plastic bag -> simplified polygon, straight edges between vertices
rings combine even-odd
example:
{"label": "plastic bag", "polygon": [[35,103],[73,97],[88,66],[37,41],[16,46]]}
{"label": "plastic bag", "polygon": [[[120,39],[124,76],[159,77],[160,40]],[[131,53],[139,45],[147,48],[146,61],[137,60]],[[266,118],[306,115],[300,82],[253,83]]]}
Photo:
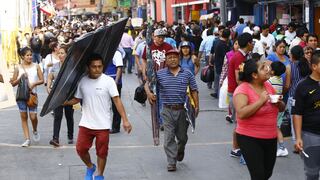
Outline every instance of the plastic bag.
{"label": "plastic bag", "polygon": [[28,101],[30,96],[28,82],[27,76],[23,75],[22,75],[19,81],[19,82],[16,95],[16,101]]}
{"label": "plastic bag", "polygon": [[228,88],[228,78],[225,78],[219,92],[220,92],[219,97],[219,108],[228,108],[229,104],[229,99],[227,94]]}

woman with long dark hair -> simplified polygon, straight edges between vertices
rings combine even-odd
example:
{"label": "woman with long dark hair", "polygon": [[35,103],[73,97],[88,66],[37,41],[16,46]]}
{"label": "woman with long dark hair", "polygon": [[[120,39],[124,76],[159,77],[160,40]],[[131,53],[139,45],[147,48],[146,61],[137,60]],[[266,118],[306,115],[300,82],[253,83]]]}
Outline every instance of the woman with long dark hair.
{"label": "woman with long dark hair", "polygon": [[[16,67],[13,74],[13,78],[9,82],[14,86],[18,85],[21,77],[23,76],[21,75],[26,75],[28,80],[28,84],[30,91],[31,91],[36,94],[37,92],[37,86],[43,84],[43,77],[41,69],[39,65],[35,63],[32,62],[32,50],[28,47],[26,47],[21,49],[19,54],[22,59],[22,63]],[[17,103],[20,113],[20,115],[22,123],[22,127],[25,140],[23,144],[20,146],[25,147],[30,146],[31,142],[29,133],[28,120],[28,111],[29,113],[29,118],[31,119],[33,130],[33,139],[35,142],[39,142],[40,138],[40,134],[38,132],[37,125],[38,127],[37,110],[37,105],[34,107],[30,107],[27,105],[27,101],[23,101],[19,100]]]}
{"label": "woman with long dark hair", "polygon": [[193,55],[190,42],[186,41],[182,41],[180,45],[180,66],[189,70],[195,75],[199,72],[199,63],[196,56],[194,55]]}
{"label": "woman with long dark hair", "polygon": [[[294,97],[297,86],[300,81],[306,77],[311,74],[311,71],[308,60],[305,57],[303,48],[298,45],[291,48],[290,55],[291,62],[290,63],[290,76],[291,74],[288,85],[289,83],[288,100],[287,107],[289,111],[290,115],[291,114],[291,110],[293,105],[294,105]],[[295,142],[295,135],[293,127],[293,123],[291,123],[292,131],[292,138]]]}

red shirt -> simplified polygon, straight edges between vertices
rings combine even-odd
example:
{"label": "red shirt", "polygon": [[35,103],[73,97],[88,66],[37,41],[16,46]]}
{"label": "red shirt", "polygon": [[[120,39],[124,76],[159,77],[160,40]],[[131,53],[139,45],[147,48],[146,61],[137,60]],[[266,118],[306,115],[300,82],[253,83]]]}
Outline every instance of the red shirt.
{"label": "red shirt", "polygon": [[233,55],[229,62],[228,67],[228,93],[233,93],[235,90],[237,86],[236,78],[235,74],[235,70],[239,70],[239,65],[246,60],[246,58],[239,50]]}
{"label": "red shirt", "polygon": [[[157,71],[166,67],[165,61],[166,59],[166,55],[165,57],[166,52],[172,49],[173,49],[171,45],[165,42],[160,46],[156,46],[153,42],[151,46],[150,46],[153,62],[154,60],[154,70]],[[146,48],[145,46],[144,51],[142,57],[143,59],[147,59],[146,56]]]}
{"label": "red shirt", "polygon": [[[251,137],[263,139],[272,139],[277,137],[277,118],[279,110],[278,110],[277,106],[268,101],[261,107],[257,110],[255,114],[245,119],[241,119],[237,116],[237,123],[236,132],[239,134]],[[257,94],[250,84],[246,82],[242,82],[236,89],[234,93],[234,97],[238,94],[243,94],[247,96],[248,100],[248,105],[252,104],[258,101],[260,97],[260,94]],[[276,94],[275,90],[270,83],[266,82],[265,81],[264,86],[268,94]]]}

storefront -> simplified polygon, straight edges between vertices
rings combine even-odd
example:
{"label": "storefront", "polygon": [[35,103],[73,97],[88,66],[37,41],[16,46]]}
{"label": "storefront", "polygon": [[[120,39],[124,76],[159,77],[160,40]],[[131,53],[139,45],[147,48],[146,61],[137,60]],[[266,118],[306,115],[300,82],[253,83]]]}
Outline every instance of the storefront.
{"label": "storefront", "polygon": [[234,24],[236,24],[240,16],[243,17],[248,20],[253,21],[256,23],[256,19],[254,16],[254,6],[257,2],[257,0],[226,0],[227,19],[227,21],[231,21]]}
{"label": "storefront", "polygon": [[175,18],[174,16],[175,21],[180,22],[199,21],[201,16],[204,15],[212,13],[215,9],[216,11],[218,9],[216,8],[218,0],[200,0],[196,1],[192,0],[174,0],[172,6],[170,7],[174,8],[174,10]]}

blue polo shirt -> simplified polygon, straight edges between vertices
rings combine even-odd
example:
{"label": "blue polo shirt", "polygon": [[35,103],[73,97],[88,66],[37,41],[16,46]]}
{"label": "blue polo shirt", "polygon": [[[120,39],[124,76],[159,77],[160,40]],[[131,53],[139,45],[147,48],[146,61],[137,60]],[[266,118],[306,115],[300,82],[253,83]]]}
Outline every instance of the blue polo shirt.
{"label": "blue polo shirt", "polygon": [[160,92],[160,98],[164,104],[172,105],[173,104],[184,104],[186,100],[187,91],[187,87],[190,86],[190,89],[193,91],[198,89],[194,75],[188,69],[180,68],[180,70],[176,76],[175,76],[170,72],[168,68],[160,69],[157,73],[157,81]]}

